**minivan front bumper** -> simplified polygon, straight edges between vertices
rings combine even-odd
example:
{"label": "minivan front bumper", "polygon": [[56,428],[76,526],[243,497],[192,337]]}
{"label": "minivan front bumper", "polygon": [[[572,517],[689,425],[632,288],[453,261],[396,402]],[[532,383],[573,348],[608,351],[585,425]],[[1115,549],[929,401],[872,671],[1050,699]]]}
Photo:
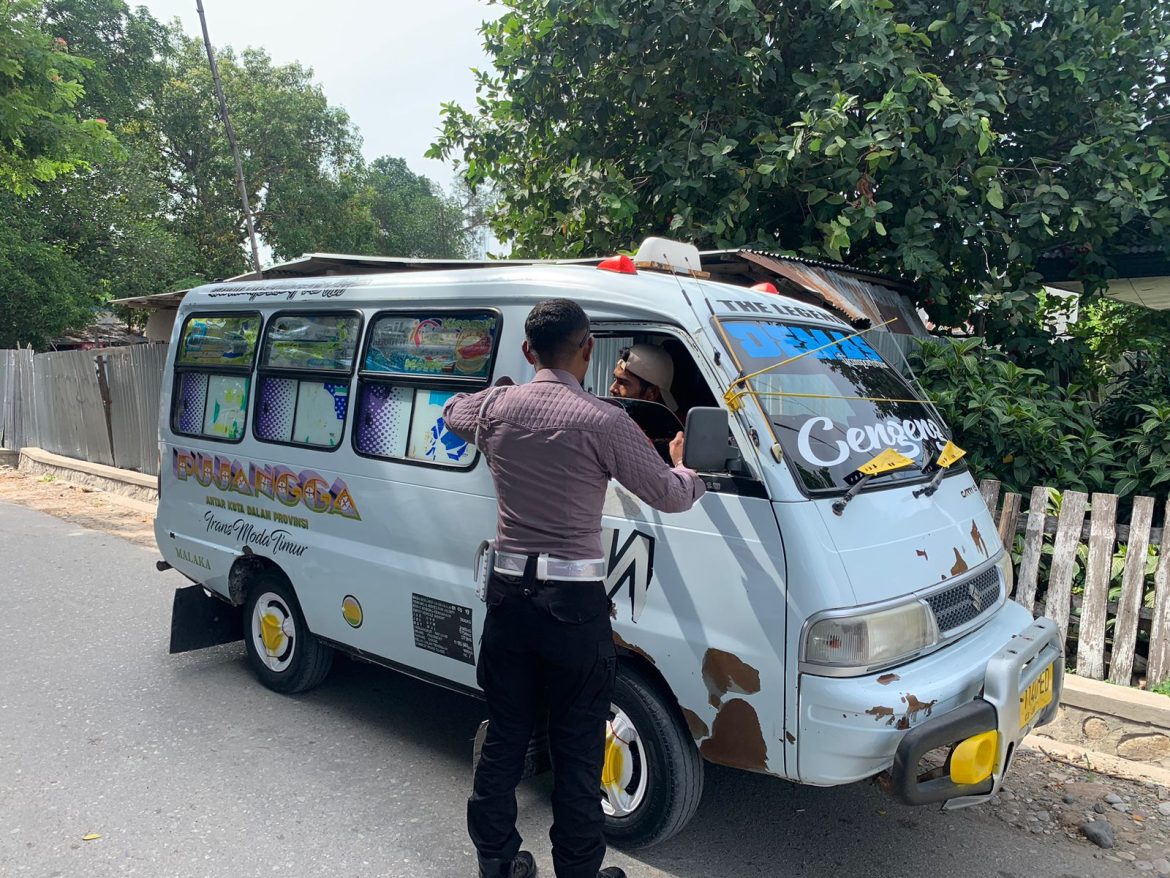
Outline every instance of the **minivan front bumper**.
{"label": "minivan front bumper", "polygon": [[[1008,601],[979,628],[943,649],[883,673],[851,678],[834,678],[801,673],[799,691],[799,721],[796,745],[799,781],[828,787],[872,777],[891,768],[904,739],[910,742],[903,754],[905,764],[923,742],[956,734],[947,744],[970,736],[965,730],[979,726],[970,734],[993,729],[1000,731],[998,761],[991,788],[968,791],[938,785],[922,790],[916,777],[900,780],[908,801],[940,801],[968,795],[986,796],[998,786],[1016,745],[1026,731],[1019,729],[1019,694],[1042,670],[1035,658],[1061,655],[1058,632],[1049,620],[1034,621],[1030,613],[1014,601]],[[1050,720],[1059,700],[1062,663],[1055,660],[1053,701],[1029,723],[1029,728]],[[906,778],[918,764],[902,769]]]}
{"label": "minivan front bumper", "polygon": [[[1063,679],[1063,653],[1058,626],[1052,620],[1042,617],[1016,636],[987,662],[983,695],[945,715],[937,717],[909,731],[900,742],[893,762],[891,794],[904,804],[915,805],[943,802],[948,810],[982,802],[999,789],[1020,741],[1035,727],[1053,719],[1058,708]],[[927,776],[920,774],[920,761],[931,749],[944,748],[985,733],[994,733],[994,755],[987,753],[991,775],[978,783],[957,783],[947,771],[950,758],[940,771]],[[1043,690],[1043,707],[1025,694]]]}

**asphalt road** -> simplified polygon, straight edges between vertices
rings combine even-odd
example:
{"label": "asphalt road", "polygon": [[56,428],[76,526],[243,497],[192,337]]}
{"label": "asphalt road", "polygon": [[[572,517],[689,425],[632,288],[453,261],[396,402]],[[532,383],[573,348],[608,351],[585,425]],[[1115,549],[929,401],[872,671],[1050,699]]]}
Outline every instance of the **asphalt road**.
{"label": "asphalt road", "polygon": [[[463,829],[472,737],[483,713],[479,702],[358,662],[340,661],[323,687],[298,698],[275,695],[253,681],[240,643],[173,657],[167,654],[171,594],[183,579],[154,571],[155,553],[22,507],[0,503],[0,876],[193,876],[412,876],[444,878],[476,875],[473,850]],[[998,878],[1133,876],[1131,867],[1100,860],[1089,845],[1026,835],[979,809],[952,814],[897,806],[868,784],[828,790],[797,787],[774,779],[708,766],[705,796],[694,822],[680,836],[653,850],[610,855],[633,878],[737,878],[741,876],[990,876]],[[549,778],[526,780],[520,791],[521,830],[546,875],[552,875],[547,833]]]}

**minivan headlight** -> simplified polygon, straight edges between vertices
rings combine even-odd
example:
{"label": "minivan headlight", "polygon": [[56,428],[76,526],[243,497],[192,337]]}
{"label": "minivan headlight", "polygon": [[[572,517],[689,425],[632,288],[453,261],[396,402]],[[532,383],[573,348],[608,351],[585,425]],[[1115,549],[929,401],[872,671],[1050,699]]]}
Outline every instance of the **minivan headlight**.
{"label": "minivan headlight", "polygon": [[933,614],[924,602],[914,602],[891,608],[853,615],[824,618],[813,623],[807,631],[804,646],[804,663],[839,670],[855,670],[862,673],[876,666],[891,665],[937,643],[939,635]]}
{"label": "minivan headlight", "polygon": [[1010,549],[1005,548],[1005,550],[997,561],[997,565],[1001,573],[1003,587],[1003,591],[1001,596],[1004,600],[1012,594],[1014,587],[1014,568],[1011,556]]}

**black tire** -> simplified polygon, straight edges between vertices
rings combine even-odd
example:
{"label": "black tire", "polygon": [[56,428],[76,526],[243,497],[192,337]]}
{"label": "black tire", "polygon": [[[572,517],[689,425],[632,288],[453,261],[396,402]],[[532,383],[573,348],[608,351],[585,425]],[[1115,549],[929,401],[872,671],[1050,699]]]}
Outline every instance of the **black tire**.
{"label": "black tire", "polygon": [[669,839],[684,828],[697,810],[703,791],[703,762],[692,737],[675,708],[647,676],[623,662],[617,676],[610,725],[607,729],[607,758],[613,745],[610,737],[615,727],[613,718],[620,710],[634,727],[640,746],[627,746],[623,758],[633,756],[629,782],[623,789],[634,794],[630,804],[636,805],[627,813],[615,817],[613,802],[603,791],[603,806],[606,810],[605,831],[607,838],[614,846],[629,849],[648,847]]}
{"label": "black tire", "polygon": [[[244,639],[250,664],[260,682],[272,690],[285,694],[304,692],[320,684],[328,674],[334,657],[334,649],[323,643],[309,631],[293,588],[282,575],[264,572],[251,583],[243,613]],[[273,650],[267,648],[261,626],[265,614],[280,625],[280,635],[272,634]]]}

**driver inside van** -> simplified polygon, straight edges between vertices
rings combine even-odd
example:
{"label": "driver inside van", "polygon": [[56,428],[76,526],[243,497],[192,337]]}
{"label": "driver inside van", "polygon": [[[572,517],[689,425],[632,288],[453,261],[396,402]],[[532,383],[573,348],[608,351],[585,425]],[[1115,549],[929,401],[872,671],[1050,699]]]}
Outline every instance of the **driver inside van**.
{"label": "driver inside van", "polygon": [[674,376],[674,365],[671,356],[660,347],[649,344],[636,344],[622,350],[613,371],[613,381],[609,389],[610,396],[628,399],[639,399],[663,404],[671,411],[677,413],[679,407],[670,391]]}

